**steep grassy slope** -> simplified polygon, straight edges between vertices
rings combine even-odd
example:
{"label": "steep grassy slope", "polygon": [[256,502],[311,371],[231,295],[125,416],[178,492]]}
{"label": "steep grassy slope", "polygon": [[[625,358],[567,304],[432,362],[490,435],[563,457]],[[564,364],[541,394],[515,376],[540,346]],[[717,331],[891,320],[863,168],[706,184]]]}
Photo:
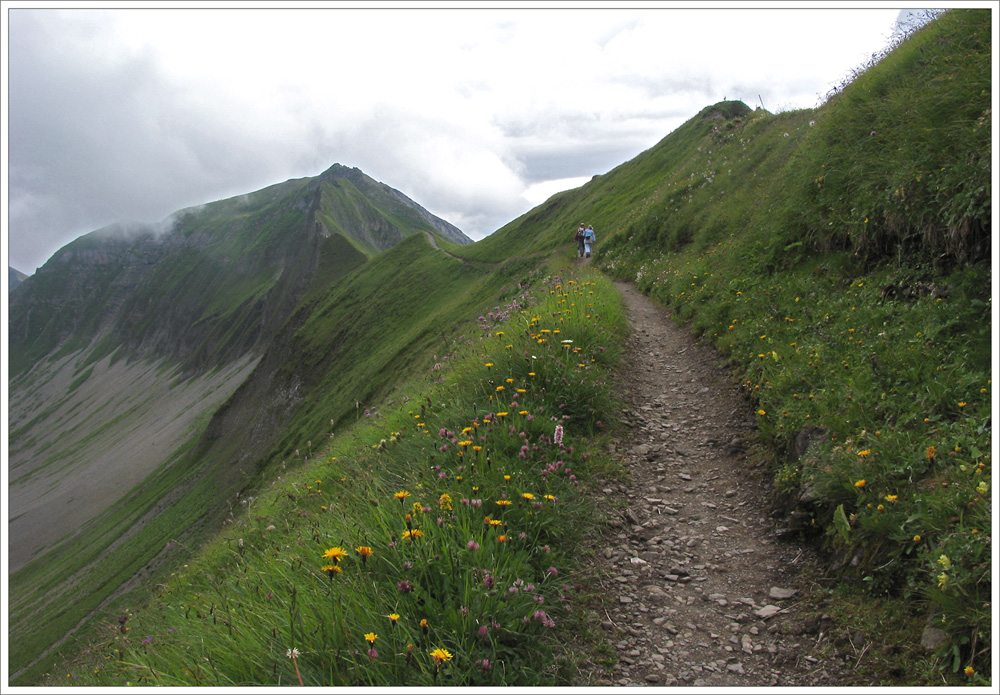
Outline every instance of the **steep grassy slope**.
{"label": "steep grassy slope", "polygon": [[[735,377],[757,405],[758,422],[775,474],[775,504],[784,514],[784,532],[815,538],[829,553],[829,573],[864,596],[890,597],[885,612],[867,620],[911,626],[893,638],[916,644],[927,615],[952,638],[936,655],[942,668],[982,670],[991,651],[992,406],[991,365],[991,44],[989,11],[953,11],[907,40],[819,109],[777,115],[755,112],[711,124],[715,106],[699,115],[703,122],[635,159],[634,166],[660,161],[661,182],[627,214],[613,217],[595,261],[608,272],[634,281],[729,356]],[[584,201],[593,184],[562,196],[563,218],[598,219],[612,206]],[[627,182],[630,166],[606,175]]]}
{"label": "steep grassy slope", "polygon": [[[263,368],[233,397],[199,443],[198,459],[211,461],[210,486],[232,495],[208,519],[227,526],[197,559],[148,602],[129,597],[104,608],[114,612],[92,627],[73,672],[85,683],[106,686],[140,675],[146,684],[294,683],[304,675],[310,684],[409,683],[532,684],[562,682],[566,674],[551,662],[549,620],[488,595],[487,577],[518,589],[537,580],[548,606],[563,600],[544,563],[550,550],[566,570],[597,500],[574,496],[569,469],[585,482],[595,463],[585,449],[614,411],[602,377],[622,337],[609,287],[585,288],[549,277],[545,303],[501,326],[484,313],[454,374],[436,391],[434,363],[461,351],[461,329],[494,302],[503,317],[538,261],[551,256],[558,267],[575,252],[570,235],[581,220],[598,228],[597,263],[609,274],[631,280],[729,356],[734,377],[755,405],[764,446],[750,455],[775,471],[775,503],[784,532],[815,540],[829,553],[830,611],[873,639],[864,664],[852,659],[864,684],[986,683],[991,676],[991,594],[990,171],[982,154],[990,148],[990,12],[949,11],[818,109],[773,115],[732,101],[709,107],[649,151],[578,189],[559,194],[480,243],[448,251],[477,262],[460,263],[413,236],[328,288],[313,288],[261,361]],[[505,400],[517,386],[534,399],[537,376],[545,379],[538,418]],[[917,647],[928,615],[949,637],[935,654]],[[572,500],[563,517],[535,498],[562,471],[554,497]],[[553,426],[565,413],[574,419],[573,452],[562,452]],[[261,425],[276,418],[290,423],[284,431],[263,432]],[[507,502],[492,514],[472,504]],[[360,548],[377,547],[371,568]],[[385,419],[366,419],[365,410],[385,412]],[[47,665],[40,663],[23,678],[36,678]],[[578,625],[565,643],[588,633]],[[456,517],[446,531],[445,505]]]}
{"label": "steep grassy slope", "polygon": [[[240,414],[228,430],[225,419],[213,423],[208,436],[215,444],[196,447],[217,408],[249,377],[244,393],[284,376],[263,372],[259,363],[274,341],[286,341],[297,329],[297,305],[328,292],[369,261],[376,249],[411,238],[428,251],[427,234],[462,242],[465,236],[394,191],[356,170],[335,166],[319,177],[286,182],[257,192],[179,213],[168,230],[112,228],[95,232],[65,247],[18,291],[11,307],[11,506],[13,626],[19,638],[11,659],[17,670],[36,658],[147,565],[154,568],[171,538],[193,543],[222,516],[222,499],[243,487],[272,441],[320,373],[308,370],[292,376],[304,379],[287,402],[280,392],[262,394],[253,407],[259,418],[230,405],[226,412]],[[226,438],[266,443],[261,451],[242,450],[238,461],[216,453]],[[345,322],[341,337],[351,344],[365,344],[363,316]],[[278,371],[290,356],[264,362]],[[341,362],[328,359],[323,369],[344,369]],[[67,505],[71,511],[55,516],[50,510]],[[349,202],[333,193],[350,188]],[[253,459],[248,469],[240,470],[249,451]],[[250,437],[243,418],[254,419]],[[337,219],[337,232],[323,223]]]}
{"label": "steep grassy slope", "polygon": [[[300,443],[301,456],[275,468],[203,553],[164,582],[153,604],[124,604],[114,619],[102,620],[100,637],[61,681],[88,685],[341,685],[528,685],[539,682],[572,683],[573,662],[553,668],[556,626],[573,620],[566,577],[577,551],[589,541],[585,531],[598,517],[580,483],[603,464],[579,445],[614,419],[614,402],[608,391],[608,370],[614,366],[625,327],[618,300],[606,279],[571,273],[544,277],[529,272],[518,285],[493,295],[481,319],[458,334],[438,323],[450,335],[438,365],[417,360],[393,369],[389,379],[402,387],[373,414],[363,416],[327,439],[325,422]],[[449,259],[453,272],[426,254],[411,254],[416,284],[430,267],[456,282],[463,268]],[[452,321],[475,314],[456,302]],[[434,291],[425,287],[424,298],[434,300]]]}
{"label": "steep grassy slope", "polygon": [[430,232],[459,245],[472,243],[467,236],[451,224],[434,216],[393,189],[366,176],[357,169],[335,165],[319,178],[322,188],[322,201],[317,219],[328,232],[338,232],[354,242],[356,246],[370,256],[387,249],[418,230]]}
{"label": "steep grassy slope", "polygon": [[[515,262],[495,268],[461,262],[430,246],[424,235],[416,235],[328,285],[325,291],[312,290],[261,358],[256,369],[210,421],[197,444],[190,445],[124,500],[88,526],[85,534],[12,576],[12,627],[20,637],[11,652],[11,665],[20,670],[81,619],[81,609],[108,611],[127,597],[101,603],[108,593],[134,574],[149,577],[163,563],[176,563],[206,530],[220,528],[242,493],[251,495],[262,478],[287,463],[295,466],[309,454],[308,440],[319,446],[325,433],[360,414],[359,408],[384,402],[401,381],[433,364],[435,354],[443,356],[459,324],[474,325],[474,317],[490,297],[516,296],[518,281],[533,265]],[[17,676],[27,683],[52,666],[51,654]],[[67,607],[59,588],[71,577],[77,601]],[[67,564],[70,557],[77,557],[82,544],[94,563]]]}
{"label": "steep grassy slope", "polygon": [[[378,408],[409,375],[426,369],[447,349],[458,325],[473,323],[470,317],[496,295],[516,297],[518,280],[537,265],[534,261],[513,261],[493,267],[462,262],[431,247],[422,236],[410,237],[334,285],[305,302],[289,321],[291,328],[275,341],[256,372],[219,412],[201,441],[199,456],[206,460],[227,459],[225,487],[253,485],[256,477],[285,461],[303,458],[302,444],[357,418],[363,410]],[[288,423],[279,431],[265,427],[272,420]]]}
{"label": "steep grassy slope", "polygon": [[[580,221],[594,223],[598,234],[597,265],[618,278],[633,280],[730,357],[733,373],[756,405],[760,429],[775,476],[775,505],[785,533],[813,538],[829,552],[829,572],[840,579],[842,596],[880,597],[883,613],[861,608],[852,620],[870,622],[878,635],[897,617],[892,639],[917,644],[927,617],[952,640],[936,652],[934,664],[950,670],[981,669],[991,648],[991,325],[992,105],[990,12],[953,10],[907,40],[818,109],[772,114],[736,103],[714,104],[648,151],[578,189],[561,193],[460,254],[479,259],[572,249],[570,235]],[[886,669],[911,675],[914,664]]]}

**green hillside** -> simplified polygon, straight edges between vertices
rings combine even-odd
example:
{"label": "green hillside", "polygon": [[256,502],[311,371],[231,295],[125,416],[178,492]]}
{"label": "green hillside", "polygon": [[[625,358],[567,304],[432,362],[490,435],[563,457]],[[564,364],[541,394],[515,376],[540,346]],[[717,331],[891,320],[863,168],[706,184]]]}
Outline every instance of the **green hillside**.
{"label": "green hillside", "polygon": [[[814,109],[774,114],[733,101],[711,105],[646,152],[575,190],[560,193],[479,243],[436,249],[419,233],[372,257],[336,233],[319,249],[315,280],[289,313],[254,374],[212,419],[188,460],[203,468],[197,494],[215,502],[204,517],[174,519],[132,540],[172,549],[131,592],[115,597],[71,642],[24,673],[21,682],[53,685],[580,686],[581,662],[607,666],[611,649],[589,615],[579,568],[594,530],[612,513],[597,482],[620,473],[604,452],[609,436],[628,434],[618,415],[615,375],[627,328],[611,278],[628,280],[670,309],[676,320],[719,349],[756,413],[759,438],[749,457],[770,468],[779,533],[815,543],[825,555],[829,609],[843,623],[880,637],[865,661],[854,663],[858,685],[987,685],[992,679],[991,240],[991,11],[949,10]],[[11,664],[23,665],[62,632],[69,618],[44,631],[26,610],[11,627],[35,638],[12,643]],[[597,229],[596,268],[576,268],[571,234],[581,220]],[[180,528],[203,523],[206,544],[177,549]],[[948,637],[935,653],[917,648],[928,622]],[[330,272],[346,245],[359,261]]]}
{"label": "green hillside", "polygon": [[[23,567],[12,564],[10,625],[17,636],[10,655],[15,674],[37,659],[42,670],[54,642],[105,609],[105,602],[179,553],[163,553],[170,544],[195,547],[222,521],[224,500],[247,485],[311,387],[302,385],[318,376],[307,363],[288,371],[295,354],[284,353],[313,300],[344,284],[346,295],[372,290],[350,278],[378,252],[371,239],[387,247],[406,239],[418,244],[412,255],[430,251],[427,234],[461,242],[461,233],[360,171],[334,166],[319,177],[295,180],[177,214],[169,231],[118,226],[94,232],[66,246],[20,289],[11,305],[11,391],[20,409],[10,413],[12,523],[32,537],[19,537],[35,557]],[[108,399],[78,397],[94,374],[108,373],[108,362],[134,364],[136,372],[157,373],[188,401],[188,409],[205,407],[216,388],[232,394],[234,373],[247,380],[216,416],[213,408],[193,415],[191,427],[164,434],[156,418],[176,416],[166,401],[150,402],[150,391],[124,383],[100,385]],[[104,481],[108,499],[88,500],[72,510],[96,509],[93,516],[72,516],[79,523],[40,541],[35,528],[53,506],[77,494],[66,481],[101,478],[103,467],[141,465],[150,467],[140,482]],[[323,368],[344,373],[339,359],[361,360],[353,346],[367,346],[365,313],[352,306],[353,314],[336,320],[344,356],[328,350]],[[119,440],[133,437],[139,447],[148,448],[141,431],[166,451],[161,460],[146,462],[145,452],[116,452],[112,446],[117,426]],[[292,396],[284,399],[263,391],[248,408],[243,399],[256,388],[287,380]],[[349,236],[324,226],[329,220],[349,218],[359,206],[367,206],[365,216],[349,225]],[[384,391],[393,374],[376,367],[361,393]],[[366,347],[362,358],[391,359],[388,353]],[[350,204],[330,193],[340,188],[354,191]],[[57,381],[70,373],[72,384],[61,392]],[[79,421],[84,410],[91,430],[84,431]],[[430,273],[443,279],[448,273],[437,267]],[[343,418],[349,398],[337,406]],[[258,363],[248,378],[246,364]],[[233,439],[245,446],[234,453]]]}

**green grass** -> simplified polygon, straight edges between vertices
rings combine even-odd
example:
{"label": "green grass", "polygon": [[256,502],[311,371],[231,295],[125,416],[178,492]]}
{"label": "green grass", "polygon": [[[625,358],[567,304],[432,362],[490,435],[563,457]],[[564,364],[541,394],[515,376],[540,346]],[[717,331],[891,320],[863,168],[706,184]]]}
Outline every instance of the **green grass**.
{"label": "green grass", "polygon": [[[952,637],[947,660],[937,656],[940,667],[960,673],[967,666],[988,675],[991,649],[991,271],[989,263],[989,133],[989,13],[954,11],[914,36],[818,110],[744,120],[714,139],[712,157],[739,173],[740,183],[714,180],[683,196],[671,191],[609,243],[596,256],[600,266],[616,276],[631,279],[726,354],[758,411],[758,431],[773,450],[776,504],[807,518],[799,533],[820,543],[830,554],[830,569],[863,595],[911,601]],[[795,438],[814,426],[824,437],[800,459]],[[767,167],[754,168],[768,155]]]}
{"label": "green grass", "polygon": [[[305,685],[507,685],[569,682],[571,669],[553,666],[573,657],[554,636],[554,625],[574,618],[574,590],[567,577],[586,543],[588,523],[597,522],[585,486],[603,466],[586,447],[587,439],[611,424],[616,408],[607,380],[625,330],[619,301],[608,280],[584,277],[539,279],[532,283],[530,306],[510,311],[506,320],[486,321],[469,343],[459,340],[443,365],[404,386],[406,400],[380,416],[364,417],[295,469],[279,470],[199,557],[177,571],[149,605],[105,621],[105,639],[68,674],[79,685],[295,685],[300,675]],[[347,557],[323,557],[332,548],[342,549]],[[439,662],[431,655],[440,648],[451,656]],[[294,662],[285,655],[293,647],[302,653]],[[367,559],[356,549],[372,548]]]}
{"label": "green grass", "polygon": [[[91,629],[69,661],[70,682],[82,684],[295,684],[352,685],[570,685],[577,659],[607,663],[607,645],[587,630],[584,594],[565,591],[547,569],[571,576],[586,548],[586,530],[603,512],[587,488],[608,466],[593,452],[614,422],[615,404],[606,382],[622,344],[621,310],[606,279],[566,273],[573,231],[581,220],[596,225],[596,264],[611,277],[634,281],[690,329],[718,346],[755,409],[775,481],[773,504],[796,522],[794,531],[826,552],[826,571],[840,581],[822,600],[839,625],[863,628],[880,650],[861,653],[833,645],[831,654],[855,665],[860,683],[893,685],[982,684],[991,682],[991,462],[990,71],[989,12],[950,9],[816,109],[773,114],[732,101],[711,106],[648,151],[576,190],[561,193],[479,243],[447,249],[467,263],[434,251],[418,233],[360,267],[362,251],[341,242],[347,265],[312,287],[262,361],[274,369],[242,389],[219,414],[242,427],[210,431],[193,455],[210,466],[195,490],[226,527],[146,602],[135,595]],[[919,650],[920,631],[928,618],[951,638],[935,655]],[[328,577],[322,552],[335,546],[349,554]],[[283,411],[268,408],[297,384],[305,396]],[[271,417],[287,423],[269,438],[249,438]],[[50,662],[38,681],[66,683]],[[550,439],[565,415],[565,452]],[[804,453],[795,442],[808,431],[819,435]],[[568,630],[548,630],[535,605]],[[429,654],[439,647],[453,655],[439,664]],[[222,511],[239,489],[238,514]],[[355,551],[364,545],[376,551],[366,562]],[[507,524],[491,532],[485,515]],[[319,251],[335,258],[336,239]],[[507,396],[524,387],[515,409]]]}

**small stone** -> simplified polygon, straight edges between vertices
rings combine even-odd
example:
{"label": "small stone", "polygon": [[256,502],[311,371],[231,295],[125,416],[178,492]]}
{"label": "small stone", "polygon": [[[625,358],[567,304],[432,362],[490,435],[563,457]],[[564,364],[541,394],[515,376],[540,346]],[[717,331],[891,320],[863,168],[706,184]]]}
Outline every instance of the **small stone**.
{"label": "small stone", "polygon": [[947,633],[938,628],[929,626],[924,629],[920,642],[921,646],[930,651],[934,651],[943,643],[949,639]]}
{"label": "small stone", "polygon": [[660,680],[660,676],[654,673],[650,673],[645,676],[645,681],[651,683],[658,683]]}
{"label": "small stone", "polygon": [[797,590],[778,587],[771,587],[769,594],[770,598],[778,600],[784,600],[792,597],[798,593]]}
{"label": "small stone", "polygon": [[768,604],[753,613],[761,619],[766,619],[772,617],[781,611],[780,607]]}

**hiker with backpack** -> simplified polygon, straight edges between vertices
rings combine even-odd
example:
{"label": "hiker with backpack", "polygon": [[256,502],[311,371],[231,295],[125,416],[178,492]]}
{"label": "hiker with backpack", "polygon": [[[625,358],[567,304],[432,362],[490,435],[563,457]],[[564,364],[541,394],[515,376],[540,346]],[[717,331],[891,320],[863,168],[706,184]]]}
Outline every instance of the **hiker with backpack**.
{"label": "hiker with backpack", "polygon": [[579,257],[583,257],[585,252],[584,234],[585,230],[585,225],[581,223],[575,234],[575,239],[578,245],[578,253]]}
{"label": "hiker with backpack", "polygon": [[588,225],[584,231],[583,245],[584,245],[585,254],[587,258],[591,257],[592,249],[593,245],[596,240],[596,235],[591,225]]}

